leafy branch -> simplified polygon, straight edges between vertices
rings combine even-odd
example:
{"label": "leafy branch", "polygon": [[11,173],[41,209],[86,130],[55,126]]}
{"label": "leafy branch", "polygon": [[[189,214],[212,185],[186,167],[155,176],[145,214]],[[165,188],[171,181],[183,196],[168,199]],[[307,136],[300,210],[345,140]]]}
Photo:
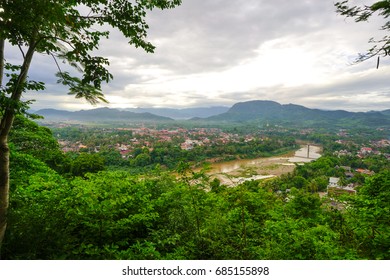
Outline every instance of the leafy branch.
{"label": "leafy branch", "polygon": [[[376,13],[386,19],[390,16],[390,1],[379,1],[369,6],[368,5],[360,6],[349,6],[349,0],[344,1],[335,3],[336,11],[339,14],[346,17],[354,18],[355,22],[366,22]],[[390,36],[385,36],[381,39],[377,40],[373,38],[369,39],[369,43],[374,45],[364,53],[359,53],[356,62],[358,63],[372,58],[378,56],[377,63],[377,68],[379,67],[380,57],[384,57],[389,56],[390,52]],[[380,30],[390,31],[390,21],[386,21],[386,23],[381,26]]]}

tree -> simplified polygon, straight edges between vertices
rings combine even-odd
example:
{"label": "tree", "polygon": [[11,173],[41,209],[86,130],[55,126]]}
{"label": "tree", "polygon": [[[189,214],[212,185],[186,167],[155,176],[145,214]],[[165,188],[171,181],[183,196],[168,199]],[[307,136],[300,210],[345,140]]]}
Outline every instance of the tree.
{"label": "tree", "polygon": [[390,259],[390,223],[389,219],[390,209],[390,172],[386,170],[367,179],[364,185],[358,191],[358,195],[354,197],[349,197],[349,203],[351,207],[348,210],[347,220],[352,230],[357,244],[357,249],[362,258],[373,259]]}
{"label": "tree", "polygon": [[[46,54],[54,59],[54,63],[58,66],[57,59],[65,60],[72,66],[81,71],[81,77],[74,76],[67,72],[60,71],[57,75],[60,83],[69,87],[69,93],[78,98],[84,98],[92,104],[102,101],[106,101],[101,90],[102,82],[109,82],[112,78],[112,74],[105,68],[109,63],[107,58],[93,55],[93,51],[99,48],[99,42],[101,38],[108,38],[110,31],[98,30],[109,26],[118,30],[129,40],[129,44],[143,49],[147,52],[153,52],[154,46],[146,40],[148,26],[145,20],[147,12],[154,8],[165,9],[172,8],[180,4],[182,0],[71,0],[67,1],[57,0],[1,0],[0,5],[0,168],[0,247],[3,239],[7,223],[7,213],[9,202],[9,153],[8,138],[15,116],[26,111],[29,102],[21,102],[22,94],[29,90],[43,90],[45,85],[41,82],[28,81],[28,73],[35,53]],[[19,49],[21,54],[21,65],[14,65],[6,62],[4,48],[6,41],[12,48]]]}
{"label": "tree", "polygon": [[105,166],[105,161],[103,157],[98,154],[81,153],[72,163],[71,170],[72,175],[77,176],[85,176],[87,172],[88,173],[95,173],[104,170]]}
{"label": "tree", "polygon": [[37,123],[22,116],[17,116],[14,121],[12,130],[9,136],[9,142],[13,144],[15,151],[22,153],[31,155],[35,158],[47,164],[51,168],[60,173],[69,172],[70,164],[69,160],[64,153],[60,150],[58,142],[54,137],[50,129],[46,127],[40,126]]}
{"label": "tree", "polygon": [[132,165],[137,166],[144,167],[150,164],[151,162],[151,158],[149,154],[147,153],[142,153],[138,155],[137,156],[131,163]]}
{"label": "tree", "polygon": [[[349,0],[344,1],[335,3],[336,8],[338,13],[344,16],[354,18],[356,22],[364,22],[369,20],[376,13],[386,19],[390,16],[390,2],[386,0],[382,1],[378,1],[371,5],[357,6],[349,6]],[[357,62],[360,62],[369,59],[373,57],[378,56],[377,68],[379,65],[380,57],[390,56],[390,36],[385,36],[378,40],[372,38],[369,42],[374,44],[367,52],[359,55]],[[390,31],[390,21],[387,20],[382,26],[381,29],[386,31]]]}

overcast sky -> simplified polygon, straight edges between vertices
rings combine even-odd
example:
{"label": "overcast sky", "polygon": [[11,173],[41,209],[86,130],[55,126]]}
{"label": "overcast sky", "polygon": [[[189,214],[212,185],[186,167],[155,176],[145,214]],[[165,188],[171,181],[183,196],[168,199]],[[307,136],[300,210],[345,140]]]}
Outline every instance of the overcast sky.
{"label": "overcast sky", "polygon": [[[106,55],[111,62],[110,70],[115,79],[103,89],[110,104],[99,105],[115,108],[138,107],[165,107],[180,108],[218,106],[230,106],[238,102],[253,100],[272,100],[284,104],[292,103],[308,107],[332,110],[341,109],[352,111],[362,111],[390,109],[390,64],[388,59],[382,59],[380,68],[376,70],[376,59],[357,64],[352,64],[359,52],[363,52],[369,48],[368,40],[372,37],[382,38],[379,20],[372,20],[368,23],[358,23],[336,14],[333,0],[183,0],[182,5],[172,10],[154,11],[148,15],[149,30],[148,38],[156,47],[155,54],[148,54],[127,44],[119,33],[113,32],[109,40],[101,43],[101,54]],[[64,87],[55,83],[54,73],[56,69],[50,57],[41,55],[34,58],[30,78],[42,80],[48,84],[44,92],[24,95],[26,99],[36,99],[32,109],[51,108],[74,110],[95,108],[87,103],[67,95]],[[375,1],[354,1],[369,4]]]}

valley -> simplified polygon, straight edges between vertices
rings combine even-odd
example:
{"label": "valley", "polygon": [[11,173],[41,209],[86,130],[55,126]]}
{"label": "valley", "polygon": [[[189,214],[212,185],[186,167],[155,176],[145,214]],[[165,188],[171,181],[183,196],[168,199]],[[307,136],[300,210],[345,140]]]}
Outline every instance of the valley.
{"label": "valley", "polygon": [[[383,113],[375,114],[376,124],[369,126],[371,115],[342,113],[345,119],[324,120],[322,124],[315,120],[298,118],[280,119],[278,115],[269,114],[263,119],[258,102],[254,102],[256,109],[251,112],[247,107],[241,115],[251,115],[251,119],[230,121],[201,119],[155,121],[160,118],[153,115],[154,121],[136,120],[110,109],[111,121],[101,122],[95,112],[85,120],[70,119],[56,121],[48,119],[33,121],[21,116],[17,117],[10,137],[11,159],[11,200],[10,223],[3,249],[5,259],[186,259],[365,259],[387,259],[388,205],[390,158],[390,132]],[[375,236],[369,231],[364,228],[374,229]]]}

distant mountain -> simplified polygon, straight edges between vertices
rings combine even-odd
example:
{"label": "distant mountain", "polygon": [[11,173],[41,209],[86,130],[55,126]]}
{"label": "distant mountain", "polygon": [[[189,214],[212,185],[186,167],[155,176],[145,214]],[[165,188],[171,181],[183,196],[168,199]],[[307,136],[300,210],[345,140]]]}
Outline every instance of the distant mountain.
{"label": "distant mountain", "polygon": [[315,109],[310,109],[303,106],[292,104],[282,105],[273,101],[257,100],[255,101],[241,102],[234,105],[226,112],[216,116],[214,116],[204,119],[208,121],[229,122],[237,122],[260,121],[275,122],[296,125],[314,125],[318,124],[327,125],[360,124],[370,126],[390,125],[390,110],[379,112],[369,112],[365,113],[361,112],[357,113],[340,110],[331,111]]}
{"label": "distant mountain", "polygon": [[190,119],[205,122],[230,123],[257,122],[296,126],[315,127],[353,127],[359,125],[374,127],[386,126],[390,127],[390,110],[363,112],[350,112],[343,110],[328,110],[310,109],[300,105],[290,104],[282,105],[274,101],[260,100],[251,101],[236,103],[230,109],[226,107],[195,108],[183,109],[159,108],[142,108],[118,110],[119,109],[102,108],[72,112],[63,110],[47,109],[40,110],[34,113],[45,117],[45,121],[70,121],[93,122],[105,123],[110,122],[132,122],[130,121],[144,122],[173,121],[173,119]]}
{"label": "distant mountain", "polygon": [[381,111],[380,113],[384,114],[385,115],[390,116],[390,108],[389,110]]}
{"label": "distant mountain", "polygon": [[211,107],[200,107],[180,109],[166,108],[134,108],[124,109],[124,110],[133,112],[138,113],[149,113],[170,118],[175,119],[190,119],[195,117],[198,118],[206,118],[212,116],[221,114],[227,112],[229,109],[229,107],[221,106],[215,106]]}
{"label": "distant mountain", "polygon": [[73,121],[94,122],[98,122],[137,121],[172,121],[173,119],[165,117],[159,116],[149,113],[137,113],[126,111],[121,111],[117,109],[103,108],[96,108],[98,109],[76,111],[74,112],[62,110],[48,109],[43,109],[35,112],[35,114],[40,115],[44,117],[46,121]]}

